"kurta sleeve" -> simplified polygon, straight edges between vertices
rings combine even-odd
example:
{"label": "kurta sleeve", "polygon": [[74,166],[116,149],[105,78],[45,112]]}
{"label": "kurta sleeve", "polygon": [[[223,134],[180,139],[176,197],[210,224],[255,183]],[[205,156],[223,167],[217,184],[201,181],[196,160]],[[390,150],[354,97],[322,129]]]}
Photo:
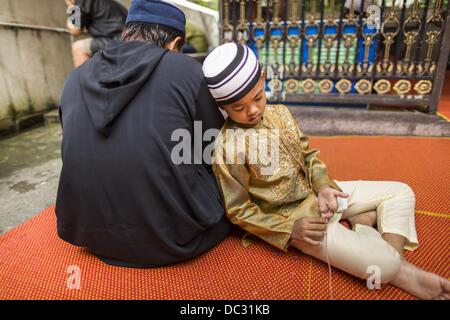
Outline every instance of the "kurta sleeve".
{"label": "kurta sleeve", "polygon": [[249,186],[250,174],[245,164],[226,164],[225,161],[217,161],[218,158],[216,154],[213,164],[213,169],[225,204],[226,214],[232,223],[239,226],[248,232],[286,252],[295,221],[276,212],[263,212],[259,206],[252,201],[249,192]]}
{"label": "kurta sleeve", "polygon": [[296,119],[292,115],[287,107],[285,107],[290,116],[295,124],[300,138],[300,142],[302,150],[302,153],[309,176],[310,183],[315,193],[318,193],[322,186],[328,186],[337,190],[342,191],[340,187],[329,177],[327,168],[325,163],[317,157],[320,155],[320,151],[317,149],[311,149],[309,143],[309,139],[300,128],[297,123]]}

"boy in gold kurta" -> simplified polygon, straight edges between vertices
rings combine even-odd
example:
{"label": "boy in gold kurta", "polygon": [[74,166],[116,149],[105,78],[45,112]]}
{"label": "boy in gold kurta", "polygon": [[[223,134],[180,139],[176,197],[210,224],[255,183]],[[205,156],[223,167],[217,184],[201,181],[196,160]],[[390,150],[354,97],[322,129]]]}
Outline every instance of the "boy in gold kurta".
{"label": "boy in gold kurta", "polygon": [[[252,234],[280,249],[286,251],[289,245],[324,261],[328,260],[333,266],[364,279],[368,278],[370,272],[378,270],[381,282],[388,282],[420,298],[450,298],[450,281],[420,269],[406,261],[402,256],[403,248],[414,249],[418,244],[414,221],[415,198],[411,188],[402,183],[394,182],[362,181],[336,182],[329,177],[325,164],[318,158],[319,152],[310,148],[307,136],[302,132],[287,108],[281,105],[266,106],[264,73],[252,51],[241,44],[228,43],[215,49],[205,60],[203,69],[208,86],[218,105],[227,113],[228,117],[217,140],[213,164],[214,172],[225,203],[226,214],[232,222]],[[348,230],[337,222],[343,218],[351,220],[354,230]],[[338,211],[338,198],[348,198],[348,207]],[[377,222],[378,231],[371,227]]]}
{"label": "boy in gold kurta", "polygon": [[[213,169],[226,203],[227,214],[231,221],[278,248],[285,251],[289,243],[294,223],[302,217],[315,217],[320,218],[316,196],[323,187],[330,187],[334,189],[329,191],[338,196],[346,197],[338,186],[328,175],[326,166],[318,157],[319,151],[309,148],[308,139],[298,127],[295,121],[286,107],[282,105],[269,105],[264,109],[264,114],[259,122],[253,126],[247,128],[229,118],[225,121],[216,149]],[[277,163],[269,163],[265,166],[258,161],[251,163],[248,158],[252,135],[263,136],[269,140],[268,147],[273,156],[273,145],[277,144],[279,152],[276,158],[270,159]],[[226,163],[233,149],[237,150],[237,141],[245,141],[245,164]],[[263,170],[275,164],[279,167],[266,175]],[[304,239],[313,245],[317,242],[312,239]],[[227,130],[233,130],[234,134],[227,134]],[[229,162],[237,162],[237,159],[229,159]]]}

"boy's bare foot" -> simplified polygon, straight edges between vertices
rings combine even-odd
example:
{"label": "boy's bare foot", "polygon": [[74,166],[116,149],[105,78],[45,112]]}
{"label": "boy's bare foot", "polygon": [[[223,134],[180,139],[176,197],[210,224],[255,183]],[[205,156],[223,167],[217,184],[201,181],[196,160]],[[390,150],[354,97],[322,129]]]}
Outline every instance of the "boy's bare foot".
{"label": "boy's bare foot", "polygon": [[441,300],[450,300],[450,281],[432,273],[423,270],[404,260],[402,260],[401,267],[395,279],[390,283],[404,290],[418,298],[428,300],[434,299]]}

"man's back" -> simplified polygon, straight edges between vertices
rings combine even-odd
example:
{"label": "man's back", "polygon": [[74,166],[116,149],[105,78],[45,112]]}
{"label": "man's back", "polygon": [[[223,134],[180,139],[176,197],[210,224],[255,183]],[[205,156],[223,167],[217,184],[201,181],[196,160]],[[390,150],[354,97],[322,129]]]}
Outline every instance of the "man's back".
{"label": "man's back", "polygon": [[220,127],[223,121],[209,94],[201,76],[201,68],[192,58],[141,42],[115,43],[73,72],[66,83],[62,96],[61,106],[63,129],[63,166],[57,200],[58,232],[61,238],[76,245],[85,246],[109,263],[118,264],[122,261],[131,262],[136,266],[162,265],[182,261],[202,253],[221,240],[229,230],[229,225],[224,215],[219,192],[213,178],[206,165],[174,164],[171,158],[172,148],[179,142],[170,140],[174,130],[184,128],[193,135],[193,120],[202,120],[203,130]]}

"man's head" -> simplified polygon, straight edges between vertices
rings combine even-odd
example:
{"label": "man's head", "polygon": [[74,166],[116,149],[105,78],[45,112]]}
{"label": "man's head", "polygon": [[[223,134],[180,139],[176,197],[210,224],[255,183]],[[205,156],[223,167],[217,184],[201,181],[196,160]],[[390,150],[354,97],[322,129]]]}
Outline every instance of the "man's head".
{"label": "man's head", "polygon": [[177,7],[168,1],[150,0],[133,0],[129,10],[125,28],[122,35],[122,40],[127,41],[131,41],[135,40],[142,41],[146,41],[173,51],[180,51],[183,45],[185,36],[185,29],[186,19],[184,13]]}
{"label": "man's head", "polygon": [[235,122],[246,125],[254,125],[258,123],[265,109],[266,104],[265,85],[265,75],[260,66],[254,53],[248,47],[241,44],[232,43],[228,43],[218,47],[211,52],[205,60],[203,66],[203,71],[211,93],[219,106],[224,109],[230,118]]}

